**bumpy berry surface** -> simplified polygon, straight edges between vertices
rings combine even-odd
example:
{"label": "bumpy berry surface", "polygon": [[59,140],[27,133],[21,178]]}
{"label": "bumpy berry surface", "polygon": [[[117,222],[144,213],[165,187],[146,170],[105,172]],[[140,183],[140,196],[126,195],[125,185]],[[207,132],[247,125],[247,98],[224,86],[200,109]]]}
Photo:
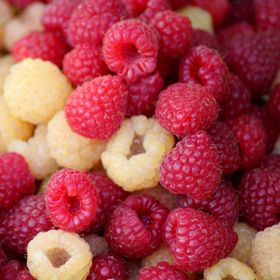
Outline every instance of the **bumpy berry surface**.
{"label": "bumpy berry surface", "polygon": [[255,19],[254,14],[254,8],[253,10],[254,1],[252,0],[235,0],[231,1],[230,9],[227,20],[225,20],[229,23],[242,22],[254,23]]}
{"label": "bumpy berry surface", "polygon": [[279,84],[277,85],[276,85],[269,97],[268,104],[268,109],[271,114],[277,119],[280,120],[280,84]]}
{"label": "bumpy berry surface", "polygon": [[174,262],[174,259],[172,254],[170,250],[167,246],[164,245],[160,247],[150,255],[145,258],[142,259],[142,265],[145,267],[149,267],[157,265],[160,262],[166,262],[173,266]]}
{"label": "bumpy berry surface", "polygon": [[194,134],[186,137],[178,143],[174,149],[163,159],[160,169],[160,180],[162,185],[170,191],[174,193],[185,194],[195,199],[206,199],[217,189],[221,179],[221,175],[220,160],[216,146],[213,143],[209,135],[203,131],[199,131]]}
{"label": "bumpy berry surface", "polygon": [[276,169],[280,169],[280,155],[278,154],[273,154],[275,155],[271,155],[267,156],[261,164],[261,167],[267,168],[265,167],[271,167]]}
{"label": "bumpy berry surface", "polygon": [[115,209],[111,217],[105,233],[105,237],[112,249],[124,256],[131,258],[139,258],[144,257],[152,253],[162,242],[162,231],[163,225],[168,214],[168,210],[157,201],[151,197],[142,195],[135,195],[129,197]]}
{"label": "bumpy berry surface", "polygon": [[215,36],[209,32],[206,32],[208,31],[198,29],[194,29],[192,34],[192,38],[191,47],[196,47],[200,45],[204,45],[209,48],[217,50],[218,52],[222,51],[220,49],[220,46]]}
{"label": "bumpy berry surface", "polygon": [[14,260],[12,260],[10,261],[4,265],[0,267],[1,279],[4,280],[16,280],[18,275],[23,268],[24,268],[23,264],[18,261]]}
{"label": "bumpy berry surface", "polygon": [[90,249],[93,255],[98,255],[103,253],[107,253],[109,251],[109,247],[107,241],[101,236],[94,234],[90,234],[85,236],[84,237],[84,238],[89,245],[90,247]]}
{"label": "bumpy berry surface", "polygon": [[25,270],[21,270],[17,276],[18,277],[14,280],[35,280],[35,279],[30,273],[27,269],[23,269]]}

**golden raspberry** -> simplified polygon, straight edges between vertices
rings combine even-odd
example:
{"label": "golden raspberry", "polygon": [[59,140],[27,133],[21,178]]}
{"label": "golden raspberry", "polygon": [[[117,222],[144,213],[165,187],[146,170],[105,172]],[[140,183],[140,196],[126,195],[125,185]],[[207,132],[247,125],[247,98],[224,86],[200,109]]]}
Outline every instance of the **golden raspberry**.
{"label": "golden raspberry", "polygon": [[55,113],[62,109],[68,96],[72,90],[70,83],[57,66],[49,62],[38,59],[26,59],[10,67],[10,73],[5,80],[4,87],[4,100],[12,113],[23,120],[36,124],[44,123],[51,119]]}
{"label": "golden raspberry", "polygon": [[39,280],[85,280],[89,272],[92,262],[92,254],[89,246],[78,234],[66,232],[61,230],[50,230],[50,231],[37,234],[34,239],[29,242],[27,249],[27,265],[32,276]]}
{"label": "golden raspberry", "polygon": [[142,259],[142,265],[146,267],[150,267],[155,265],[160,262],[166,262],[170,264],[174,264],[174,259],[170,249],[165,246],[162,246],[159,248],[154,252],[150,255]]}
{"label": "golden raspberry", "polygon": [[121,127],[109,141],[104,152],[101,157],[103,165],[106,170],[109,177],[117,184],[127,191],[131,192],[147,188],[151,188],[157,185],[159,181],[159,170],[160,164],[164,156],[170,151],[174,144],[174,140],[173,136],[161,127],[155,119],[142,116],[136,116],[129,119],[125,120]]}
{"label": "golden raspberry", "polygon": [[91,234],[84,237],[85,241],[89,244],[90,248],[91,251],[93,255],[97,255],[102,253],[106,253],[109,251],[109,247],[107,241],[101,236],[95,234]]}
{"label": "golden raspberry", "polygon": [[228,279],[228,280],[232,279],[239,280],[256,280],[258,279],[253,270],[247,265],[233,258],[227,258],[223,259],[213,266],[209,268],[204,271],[204,280],[223,280]]}
{"label": "golden raspberry", "polygon": [[238,241],[234,249],[231,254],[231,257],[235,258],[244,263],[248,263],[252,248],[252,241],[254,238],[257,232],[257,230],[256,230],[245,223],[237,222],[234,226],[234,230],[238,235]]}
{"label": "golden raspberry", "polygon": [[[7,55],[0,58],[0,95],[2,94],[3,90],[3,88],[4,82],[6,78],[9,73],[11,67],[15,62],[12,57],[11,55]],[[0,8],[1,10],[1,6]]]}
{"label": "golden raspberry", "polygon": [[82,171],[86,171],[90,169],[99,163],[101,154],[105,148],[105,143],[101,141],[97,140],[92,140],[81,136],[73,132],[69,126],[64,115],[64,111],[60,111],[49,121],[48,126],[47,142],[51,152],[51,156],[56,160],[59,165],[63,167],[76,169]]}
{"label": "golden raspberry", "polygon": [[47,125],[39,125],[36,129],[33,137],[26,142],[21,140],[13,140],[8,146],[8,151],[16,152],[22,155],[27,161],[29,165],[31,171],[35,178],[40,179],[44,179],[49,175],[55,172],[58,168],[56,161],[51,157],[49,148],[48,148],[46,136],[47,136]]}

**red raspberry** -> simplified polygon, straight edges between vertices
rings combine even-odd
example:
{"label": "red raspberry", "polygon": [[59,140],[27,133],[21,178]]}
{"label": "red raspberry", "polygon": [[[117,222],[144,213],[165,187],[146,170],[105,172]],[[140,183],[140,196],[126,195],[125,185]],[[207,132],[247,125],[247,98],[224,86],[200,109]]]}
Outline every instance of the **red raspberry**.
{"label": "red raspberry", "polygon": [[128,277],[128,268],[126,262],[120,257],[117,254],[113,253],[104,253],[98,255],[94,257],[89,275],[86,280],[105,280],[109,279],[120,280],[126,280]]}
{"label": "red raspberry", "polygon": [[[5,264],[8,260],[6,255],[1,246],[0,244],[0,267]],[[1,220],[0,222],[1,224]]]}
{"label": "red raspberry", "polygon": [[156,107],[156,117],[161,125],[162,126],[174,135],[183,137],[189,134],[194,133],[199,130],[208,128],[217,119],[219,107],[213,95],[207,92],[206,88],[199,86],[201,85],[196,84],[176,83],[161,92]]}
{"label": "red raspberry", "polygon": [[31,240],[40,232],[47,231],[51,229],[53,225],[47,213],[45,204],[44,197],[40,195],[32,195],[26,197],[19,201],[19,203],[9,210],[2,215],[0,223],[0,236],[2,236],[3,244],[19,253],[24,254],[26,251],[27,246],[30,240]]}
{"label": "red raspberry", "polygon": [[197,271],[201,271],[211,266],[221,259],[229,255],[235,246],[238,239],[237,234],[233,231],[232,227],[226,225],[216,218],[200,211],[189,208],[177,208],[179,209],[172,210],[167,218],[165,226],[164,236],[167,244],[170,248],[173,254],[176,265],[182,269],[193,272]]}
{"label": "red raspberry", "polygon": [[139,274],[137,280],[189,280],[189,279],[184,273],[179,270],[174,266],[166,262],[159,262],[159,263],[153,266],[149,267],[143,267],[139,272]]}
{"label": "red raspberry", "polygon": [[0,266],[0,270],[1,280],[18,280],[17,276],[19,275],[20,271],[24,269],[24,266],[20,262],[15,260],[11,260],[6,264],[1,267]]}
{"label": "red raspberry", "polygon": [[110,220],[105,233],[105,237],[112,249],[117,252],[126,257],[133,258],[141,258],[150,254],[161,244],[162,238],[162,228],[168,214],[168,210],[152,197],[141,195],[134,195],[129,197],[116,208],[111,216]]}
{"label": "red raspberry", "polygon": [[253,170],[246,174],[242,181],[239,187],[241,205],[243,214],[245,219],[248,224],[254,227],[259,230],[263,230],[264,228],[269,227],[280,222],[279,214],[280,212],[279,200],[280,184],[280,170],[272,167],[270,167],[265,169],[263,168]]}
{"label": "red raspberry", "polygon": [[103,43],[103,50],[105,61],[110,69],[115,72],[123,78],[130,82],[134,82],[139,78],[151,73],[155,70],[157,61],[158,49],[159,48],[156,33],[145,23],[135,19],[128,20],[119,22],[110,28],[105,35]]}
{"label": "red raspberry", "polygon": [[208,198],[218,188],[221,178],[221,170],[219,166],[220,160],[216,146],[213,143],[210,137],[203,131],[199,131],[194,134],[186,137],[182,140],[178,142],[176,146],[163,160],[160,167],[160,181],[163,186],[173,193],[185,194],[195,199],[200,199],[200,200]]}
{"label": "red raspberry", "polygon": [[85,173],[69,169],[64,169],[59,171],[54,175],[53,175],[48,183],[45,196],[46,205],[51,219],[55,226],[56,226],[67,231],[79,232],[87,228],[93,220],[96,214],[97,202],[95,187],[92,183],[88,175]]}
{"label": "red raspberry", "polygon": [[159,37],[160,53],[163,56],[174,58],[180,57],[186,53],[190,46],[192,38],[192,29],[190,20],[186,17],[172,11],[165,11],[157,14],[151,19],[150,24],[158,34]]}
{"label": "red raspberry", "polygon": [[174,10],[178,10],[178,9],[182,8],[187,5],[190,5],[191,0],[174,0],[170,1],[172,3],[170,3],[172,7]]}
{"label": "red raspberry", "polygon": [[140,115],[142,114],[147,115],[153,115],[154,110],[156,101],[158,97],[160,91],[164,85],[164,81],[158,72],[155,73],[139,79],[136,82],[127,84],[128,90],[128,94],[126,114],[127,116]]}
{"label": "red raspberry", "polygon": [[85,45],[81,45],[76,47],[71,51],[65,55],[63,62],[63,69],[64,73],[75,86],[80,85],[87,81],[97,77],[105,75],[109,72],[105,63],[103,59],[102,53],[100,48]]}
{"label": "red raspberry", "polygon": [[208,198],[204,200],[193,199],[187,196],[182,196],[178,202],[178,206],[184,208],[191,208],[204,211],[210,214],[219,219],[225,223],[229,225],[233,225],[237,221],[239,214],[239,198],[237,192],[235,192],[231,183],[226,181],[222,181],[220,185],[216,191]]}
{"label": "red raspberry", "polygon": [[126,17],[127,13],[122,4],[120,0],[89,0],[83,2],[76,8],[72,14],[68,23],[67,30],[66,32],[68,41],[72,46],[76,46],[81,44],[85,44],[93,46],[101,46],[105,32],[115,23]]}
{"label": "red raspberry", "polygon": [[93,183],[96,189],[98,200],[98,206],[96,211],[96,215],[88,230],[88,231],[93,232],[98,232],[102,230],[107,223],[109,217],[114,208],[119,202],[123,200],[127,197],[128,193],[111,181],[106,175],[101,172],[90,172],[89,175],[90,179]]}
{"label": "red raspberry", "polygon": [[18,275],[16,279],[14,280],[35,280],[35,278],[31,275],[27,269],[23,269],[25,270],[21,270]]}
{"label": "red raspberry", "polygon": [[73,91],[67,101],[65,111],[67,120],[71,128],[77,133],[85,137],[91,138],[95,138],[103,140],[109,139],[114,132],[119,128],[124,119],[127,102],[127,89],[120,77],[107,75],[105,76],[99,77],[85,83],[74,91]]}
{"label": "red raspberry", "polygon": [[209,48],[214,49],[219,52],[221,52],[220,46],[214,35],[204,30],[197,29],[193,29],[191,47],[196,47],[202,45],[203,45]]}
{"label": "red raspberry", "polygon": [[280,169],[280,155],[278,154],[273,154],[275,155],[270,155],[265,158],[261,165],[261,167],[265,168],[270,167],[274,168],[275,169]]}
{"label": "red raspberry", "polygon": [[234,133],[229,126],[225,123],[220,122],[216,122],[208,131],[209,136],[210,135],[213,142],[216,145],[221,162],[221,166],[224,174],[230,174],[235,172],[239,168],[240,160],[240,154],[237,140]]}
{"label": "red raspberry", "polygon": [[272,92],[269,97],[268,104],[268,109],[271,114],[277,119],[280,120],[280,84],[277,84],[274,88]]}
{"label": "red raspberry", "polygon": [[226,20],[229,23],[243,22],[254,23],[255,20],[254,15],[254,7],[253,9],[254,1],[252,0],[231,0],[230,9],[228,16]]}
{"label": "red raspberry", "polygon": [[260,119],[252,115],[243,115],[229,121],[228,123],[232,129],[237,139],[239,145],[241,158],[240,165],[241,169],[246,170],[257,166],[263,159],[265,154],[266,144],[265,137],[266,137],[264,128],[262,123]]}
{"label": "red raspberry", "polygon": [[34,189],[34,179],[24,158],[20,155],[16,153],[6,153],[0,155],[0,211],[7,210],[17,203],[23,196],[33,193]]}
{"label": "red raspberry", "polygon": [[213,94],[216,99],[219,103],[225,100],[228,96],[229,91],[228,82],[229,73],[226,65],[222,59],[217,51],[210,49],[205,46],[197,46],[199,47],[192,48],[185,58],[182,61],[180,67],[180,81],[191,84],[199,84],[206,88],[209,93]]}

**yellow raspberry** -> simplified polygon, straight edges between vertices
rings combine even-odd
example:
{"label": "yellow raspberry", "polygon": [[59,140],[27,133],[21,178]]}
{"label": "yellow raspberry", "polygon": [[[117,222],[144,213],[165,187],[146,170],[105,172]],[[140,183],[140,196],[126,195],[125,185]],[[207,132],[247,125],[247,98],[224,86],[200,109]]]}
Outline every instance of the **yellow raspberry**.
{"label": "yellow raspberry", "polygon": [[231,254],[231,257],[235,258],[244,263],[248,263],[252,248],[252,241],[254,238],[257,232],[256,230],[245,223],[243,223],[237,222],[234,226],[234,230],[238,235],[238,241],[234,249]]}
{"label": "yellow raspberry", "polygon": [[91,251],[93,255],[97,255],[102,253],[106,253],[109,251],[109,247],[107,241],[101,236],[95,234],[91,234],[84,237],[85,241],[89,244]]}
{"label": "yellow raspberry", "polygon": [[136,116],[129,119],[125,120],[121,127],[109,141],[104,152],[101,157],[103,165],[106,170],[108,175],[114,182],[125,190],[131,192],[147,188],[151,188],[157,185],[159,181],[159,170],[160,164],[164,156],[170,151],[174,144],[174,140],[173,136],[161,127],[155,119],[151,118],[149,119],[144,116]]}
{"label": "yellow raspberry", "polygon": [[97,140],[92,140],[81,136],[73,132],[69,126],[64,115],[64,111],[60,111],[52,118],[48,124],[48,128],[47,141],[51,152],[51,156],[56,160],[59,165],[63,167],[76,169],[82,171],[86,171],[90,169],[99,163],[101,154],[105,148],[105,143],[101,141]]}
{"label": "yellow raspberry", "polygon": [[0,58],[0,95],[2,94],[3,90],[3,88],[4,82],[6,78],[9,73],[11,66],[15,63],[11,55],[7,55]]}
{"label": "yellow raspberry", "polygon": [[36,124],[45,123],[52,118],[54,114],[63,108],[66,100],[72,89],[69,81],[59,69],[57,66],[49,62],[38,59],[26,59],[10,67],[10,73],[5,80],[4,87],[4,100],[12,113],[23,120]]}
{"label": "yellow raspberry", "polygon": [[159,248],[154,252],[150,255],[142,259],[142,265],[146,267],[150,267],[155,265],[158,263],[163,261],[168,263],[172,265],[173,263],[174,265],[174,259],[170,249],[165,246],[162,246]]}
{"label": "yellow raspberry", "polygon": [[37,234],[34,239],[29,242],[27,249],[27,265],[30,272],[37,280],[84,280],[88,276],[92,261],[92,254],[89,246],[78,234],[66,232],[61,230],[50,230],[50,231]]}
{"label": "yellow raspberry", "polygon": [[220,260],[218,263],[204,271],[204,280],[223,280],[227,279],[244,280],[256,280],[258,279],[253,270],[247,265],[233,258],[227,258]]}
{"label": "yellow raspberry", "polygon": [[55,172],[58,168],[56,161],[51,157],[49,148],[48,148],[46,136],[47,136],[47,125],[39,125],[36,129],[33,137],[26,142],[21,140],[13,140],[8,146],[8,151],[16,152],[22,155],[27,161],[29,165],[31,171],[35,178],[40,179],[44,179],[49,175]]}

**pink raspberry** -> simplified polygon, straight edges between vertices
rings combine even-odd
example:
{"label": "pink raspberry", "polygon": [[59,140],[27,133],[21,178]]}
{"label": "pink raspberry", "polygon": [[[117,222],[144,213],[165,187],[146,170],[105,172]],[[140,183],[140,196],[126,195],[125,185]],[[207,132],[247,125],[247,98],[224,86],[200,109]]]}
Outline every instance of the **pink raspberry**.
{"label": "pink raspberry", "polygon": [[16,153],[5,153],[0,155],[0,211],[7,210],[17,203],[24,195],[30,194],[34,192],[34,179],[24,158],[20,155]]}
{"label": "pink raspberry", "polygon": [[159,37],[160,53],[163,56],[169,57],[173,58],[180,57],[186,53],[190,46],[192,38],[192,29],[190,20],[186,17],[172,11],[165,11],[157,14],[151,19],[150,24],[158,34]]}
{"label": "pink raspberry", "polygon": [[19,274],[24,268],[23,264],[16,260],[11,260],[6,264],[0,267],[0,271],[1,279],[4,280],[18,280],[17,277]]}
{"label": "pink raspberry", "polygon": [[109,139],[112,135],[120,126],[124,119],[127,102],[127,89],[120,77],[107,75],[105,76],[99,77],[85,83],[72,92],[67,101],[65,110],[68,123],[75,132],[85,137],[91,138],[95,138],[103,140]]}
{"label": "pink raspberry", "polygon": [[280,171],[280,155],[278,154],[272,154],[274,155],[270,155],[265,158],[261,165],[261,167],[265,168],[270,167],[277,169],[279,169]]}
{"label": "pink raspberry", "polygon": [[79,45],[71,51],[65,55],[63,62],[63,69],[64,73],[75,86],[80,85],[87,81],[97,77],[105,75],[109,72],[103,58],[102,52],[100,48],[86,45]]}
{"label": "pink raspberry", "polygon": [[271,114],[277,119],[280,120],[280,84],[277,84],[274,88],[272,92],[269,97],[268,104],[268,109]]}
{"label": "pink raspberry", "polygon": [[161,92],[156,107],[156,117],[160,124],[172,134],[183,137],[187,135],[195,132],[201,129],[207,129],[217,119],[219,107],[213,95],[206,90],[206,88],[196,84],[176,83]]}
{"label": "pink raspberry", "polygon": [[211,266],[221,259],[229,255],[235,246],[238,239],[237,234],[233,231],[232,227],[228,226],[218,219],[200,211],[189,208],[177,208],[179,209],[172,210],[167,218],[164,230],[164,237],[167,244],[170,248],[173,254],[176,266],[184,270],[190,271],[192,272],[201,271]]}
{"label": "pink raspberry", "polygon": [[221,52],[221,49],[219,44],[215,36],[209,32],[208,32],[204,30],[197,29],[193,29],[191,47],[196,47],[202,45],[203,45],[211,49],[215,49],[216,51]]}
{"label": "pink raspberry", "polygon": [[87,174],[79,171],[68,169],[59,170],[55,175],[53,175],[48,183],[45,196],[46,205],[51,219],[55,226],[67,231],[79,232],[87,228],[93,220],[96,214],[97,202],[97,197],[95,187]]}
{"label": "pink raspberry", "polygon": [[223,222],[229,225],[233,225],[237,221],[239,214],[239,197],[237,193],[234,189],[231,183],[227,181],[222,181],[220,185],[216,191],[208,198],[204,200],[193,199],[187,196],[182,196],[178,202],[178,206],[184,208],[191,208],[209,213]]}
{"label": "pink raspberry", "polygon": [[24,37],[13,45],[12,53],[15,60],[20,61],[26,58],[39,58],[46,61],[50,61],[60,67],[62,66],[63,57],[67,52],[69,48],[68,44],[66,42],[62,33],[58,32],[46,31],[41,32],[33,32]]}
{"label": "pink raspberry", "polygon": [[215,192],[219,185],[221,178],[220,158],[216,147],[213,143],[210,136],[204,131],[199,131],[194,134],[186,137],[182,140],[178,142],[176,146],[163,160],[160,167],[160,180],[162,185],[172,193],[185,194],[194,199],[198,199],[202,200],[208,198],[211,194]]}
{"label": "pink raspberry", "polygon": [[103,54],[108,67],[129,82],[133,82],[142,77],[153,72],[156,67],[158,51],[158,42],[156,34],[147,24],[136,19],[122,21],[117,23],[110,28],[105,35],[103,43]]}
{"label": "pink raspberry", "polygon": [[164,85],[164,81],[158,72],[151,74],[139,79],[132,83],[127,84],[128,92],[127,106],[126,113],[127,116],[140,115],[142,114],[147,115],[153,115],[154,110],[156,101],[158,97],[160,91]]}
{"label": "pink raspberry", "polygon": [[243,22],[254,23],[255,20],[254,15],[254,8],[253,10],[254,1],[252,0],[231,0],[230,10],[226,21],[230,23]]}
{"label": "pink raspberry", "polygon": [[168,210],[152,197],[141,195],[134,195],[129,197],[116,208],[110,218],[110,220],[105,233],[105,237],[112,249],[116,252],[126,257],[133,258],[142,258],[152,253],[162,242],[162,228],[168,214]]}
{"label": "pink raspberry", "polygon": [[229,87],[228,82],[229,74],[228,69],[226,65],[220,56],[218,52],[205,46],[199,46],[192,49],[181,62],[180,69],[180,81],[185,83],[192,84],[199,84],[207,89],[208,92],[214,95],[214,96],[219,103],[227,99],[229,92]]}

